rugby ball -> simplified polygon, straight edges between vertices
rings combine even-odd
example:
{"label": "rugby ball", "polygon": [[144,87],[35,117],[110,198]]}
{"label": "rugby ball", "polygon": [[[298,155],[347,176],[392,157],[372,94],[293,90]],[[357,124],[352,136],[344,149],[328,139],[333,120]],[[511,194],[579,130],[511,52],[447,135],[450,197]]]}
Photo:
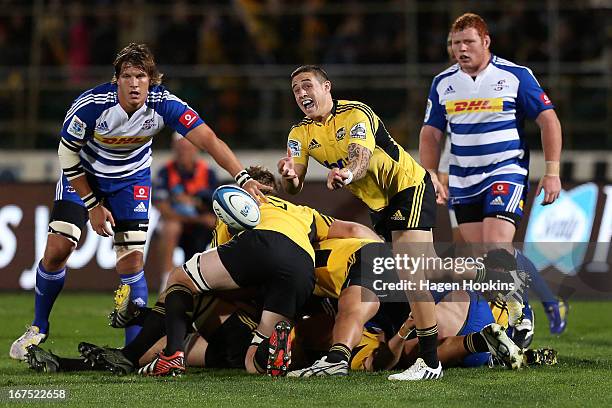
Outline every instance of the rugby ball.
{"label": "rugby ball", "polygon": [[258,204],[254,198],[245,190],[235,185],[222,185],[215,190],[213,194],[213,210],[219,219],[233,229],[239,231],[251,229],[258,225],[260,221],[260,212]]}

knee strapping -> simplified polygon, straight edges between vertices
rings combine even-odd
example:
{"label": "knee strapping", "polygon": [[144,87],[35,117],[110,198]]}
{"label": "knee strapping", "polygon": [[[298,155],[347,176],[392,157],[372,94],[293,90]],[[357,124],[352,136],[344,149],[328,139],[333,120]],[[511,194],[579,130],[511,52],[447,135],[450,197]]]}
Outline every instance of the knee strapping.
{"label": "knee strapping", "polygon": [[71,241],[76,247],[80,239],[81,235],[81,228],[80,228],[74,224],[64,221],[57,220],[53,220],[49,223],[48,232],[51,233],[56,234],[64,237]]}
{"label": "knee strapping", "polygon": [[148,225],[148,220],[139,220],[135,221],[123,221],[117,222],[114,228],[114,245],[117,261],[134,252],[139,252],[144,253],[147,235]]}

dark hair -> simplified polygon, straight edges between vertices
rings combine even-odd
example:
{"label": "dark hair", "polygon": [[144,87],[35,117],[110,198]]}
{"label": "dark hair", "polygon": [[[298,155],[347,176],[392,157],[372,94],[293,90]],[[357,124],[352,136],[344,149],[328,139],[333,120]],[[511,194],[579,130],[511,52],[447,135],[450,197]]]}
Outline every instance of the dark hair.
{"label": "dark hair", "polygon": [[279,185],[276,178],[273,173],[264,167],[260,166],[251,166],[246,169],[248,173],[253,179],[262,184],[273,188],[273,191],[270,192],[270,194],[278,194],[279,189]]}
{"label": "dark hair", "polygon": [[149,48],[144,44],[131,43],[118,53],[113,64],[115,71],[111,82],[116,83],[124,64],[130,65],[134,67],[142,69],[149,76],[151,85],[159,85],[162,81],[163,74],[159,72],[156,66],[153,55]]}
{"label": "dark hair", "polygon": [[486,23],[482,17],[477,14],[473,13],[465,13],[457,18],[454,22],[451,27],[451,33],[458,32],[462,31],[469,28],[473,28],[477,31],[479,36],[484,39],[485,35],[489,35],[488,27]]}
{"label": "dark hair", "polygon": [[329,81],[329,78],[325,70],[319,66],[315,65],[303,65],[294,70],[291,75],[291,79],[298,75],[302,73],[313,73],[318,78],[319,82]]}

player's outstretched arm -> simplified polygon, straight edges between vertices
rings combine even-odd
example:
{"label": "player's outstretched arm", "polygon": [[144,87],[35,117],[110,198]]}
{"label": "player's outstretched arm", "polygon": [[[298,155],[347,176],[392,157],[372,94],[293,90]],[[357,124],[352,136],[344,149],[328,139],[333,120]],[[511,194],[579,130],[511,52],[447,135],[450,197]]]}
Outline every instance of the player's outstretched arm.
{"label": "player's outstretched arm", "polygon": [[255,198],[262,202],[267,202],[265,192],[273,191],[271,187],[265,186],[251,178],[233,152],[226,143],[219,139],[211,128],[205,124],[201,124],[186,134],[187,139],[197,147],[208,152],[218,164],[230,174],[238,183],[243,188],[251,194]]}
{"label": "player's outstretched arm", "polygon": [[562,145],[562,132],[561,125],[555,112],[552,108],[541,112],[535,120],[541,131],[541,139],[545,157],[546,169],[544,176],[540,180],[536,193],[536,197],[543,188],[544,192],[544,198],[541,205],[552,204],[558,197],[561,189],[560,175],[560,160]]}
{"label": "player's outstretched arm", "polygon": [[288,147],[286,156],[280,159],[277,165],[278,172],[281,176],[281,184],[286,192],[293,195],[298,193],[302,190],[306,173],[307,173],[307,167],[302,164],[295,163],[290,150]]}

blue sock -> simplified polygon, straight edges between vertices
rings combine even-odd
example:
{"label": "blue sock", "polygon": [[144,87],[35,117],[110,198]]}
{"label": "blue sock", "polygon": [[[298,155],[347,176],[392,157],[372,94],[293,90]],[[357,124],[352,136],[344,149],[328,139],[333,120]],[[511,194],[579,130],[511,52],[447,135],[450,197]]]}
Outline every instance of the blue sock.
{"label": "blue sock", "polygon": [[551,290],[546,281],[541,276],[535,265],[521,252],[517,250],[516,255],[518,269],[523,270],[529,275],[531,281],[529,286],[534,290],[542,302],[545,303],[552,302],[557,303],[556,297]]}
{"label": "blue sock", "polygon": [[49,316],[55,301],[62,289],[65,281],[66,268],[53,272],[46,271],[43,266],[42,261],[38,264],[36,277],[35,296],[35,316],[32,325],[39,327],[41,333],[48,333],[49,325]]}
{"label": "blue sock", "polygon": [[[140,307],[146,307],[148,299],[148,289],[144,272],[144,270],[142,270],[133,274],[125,274],[121,275],[121,283],[129,285],[131,289],[130,294],[130,301],[131,301]],[[129,344],[138,334],[142,328],[141,326],[134,325],[125,328],[125,345]]]}

